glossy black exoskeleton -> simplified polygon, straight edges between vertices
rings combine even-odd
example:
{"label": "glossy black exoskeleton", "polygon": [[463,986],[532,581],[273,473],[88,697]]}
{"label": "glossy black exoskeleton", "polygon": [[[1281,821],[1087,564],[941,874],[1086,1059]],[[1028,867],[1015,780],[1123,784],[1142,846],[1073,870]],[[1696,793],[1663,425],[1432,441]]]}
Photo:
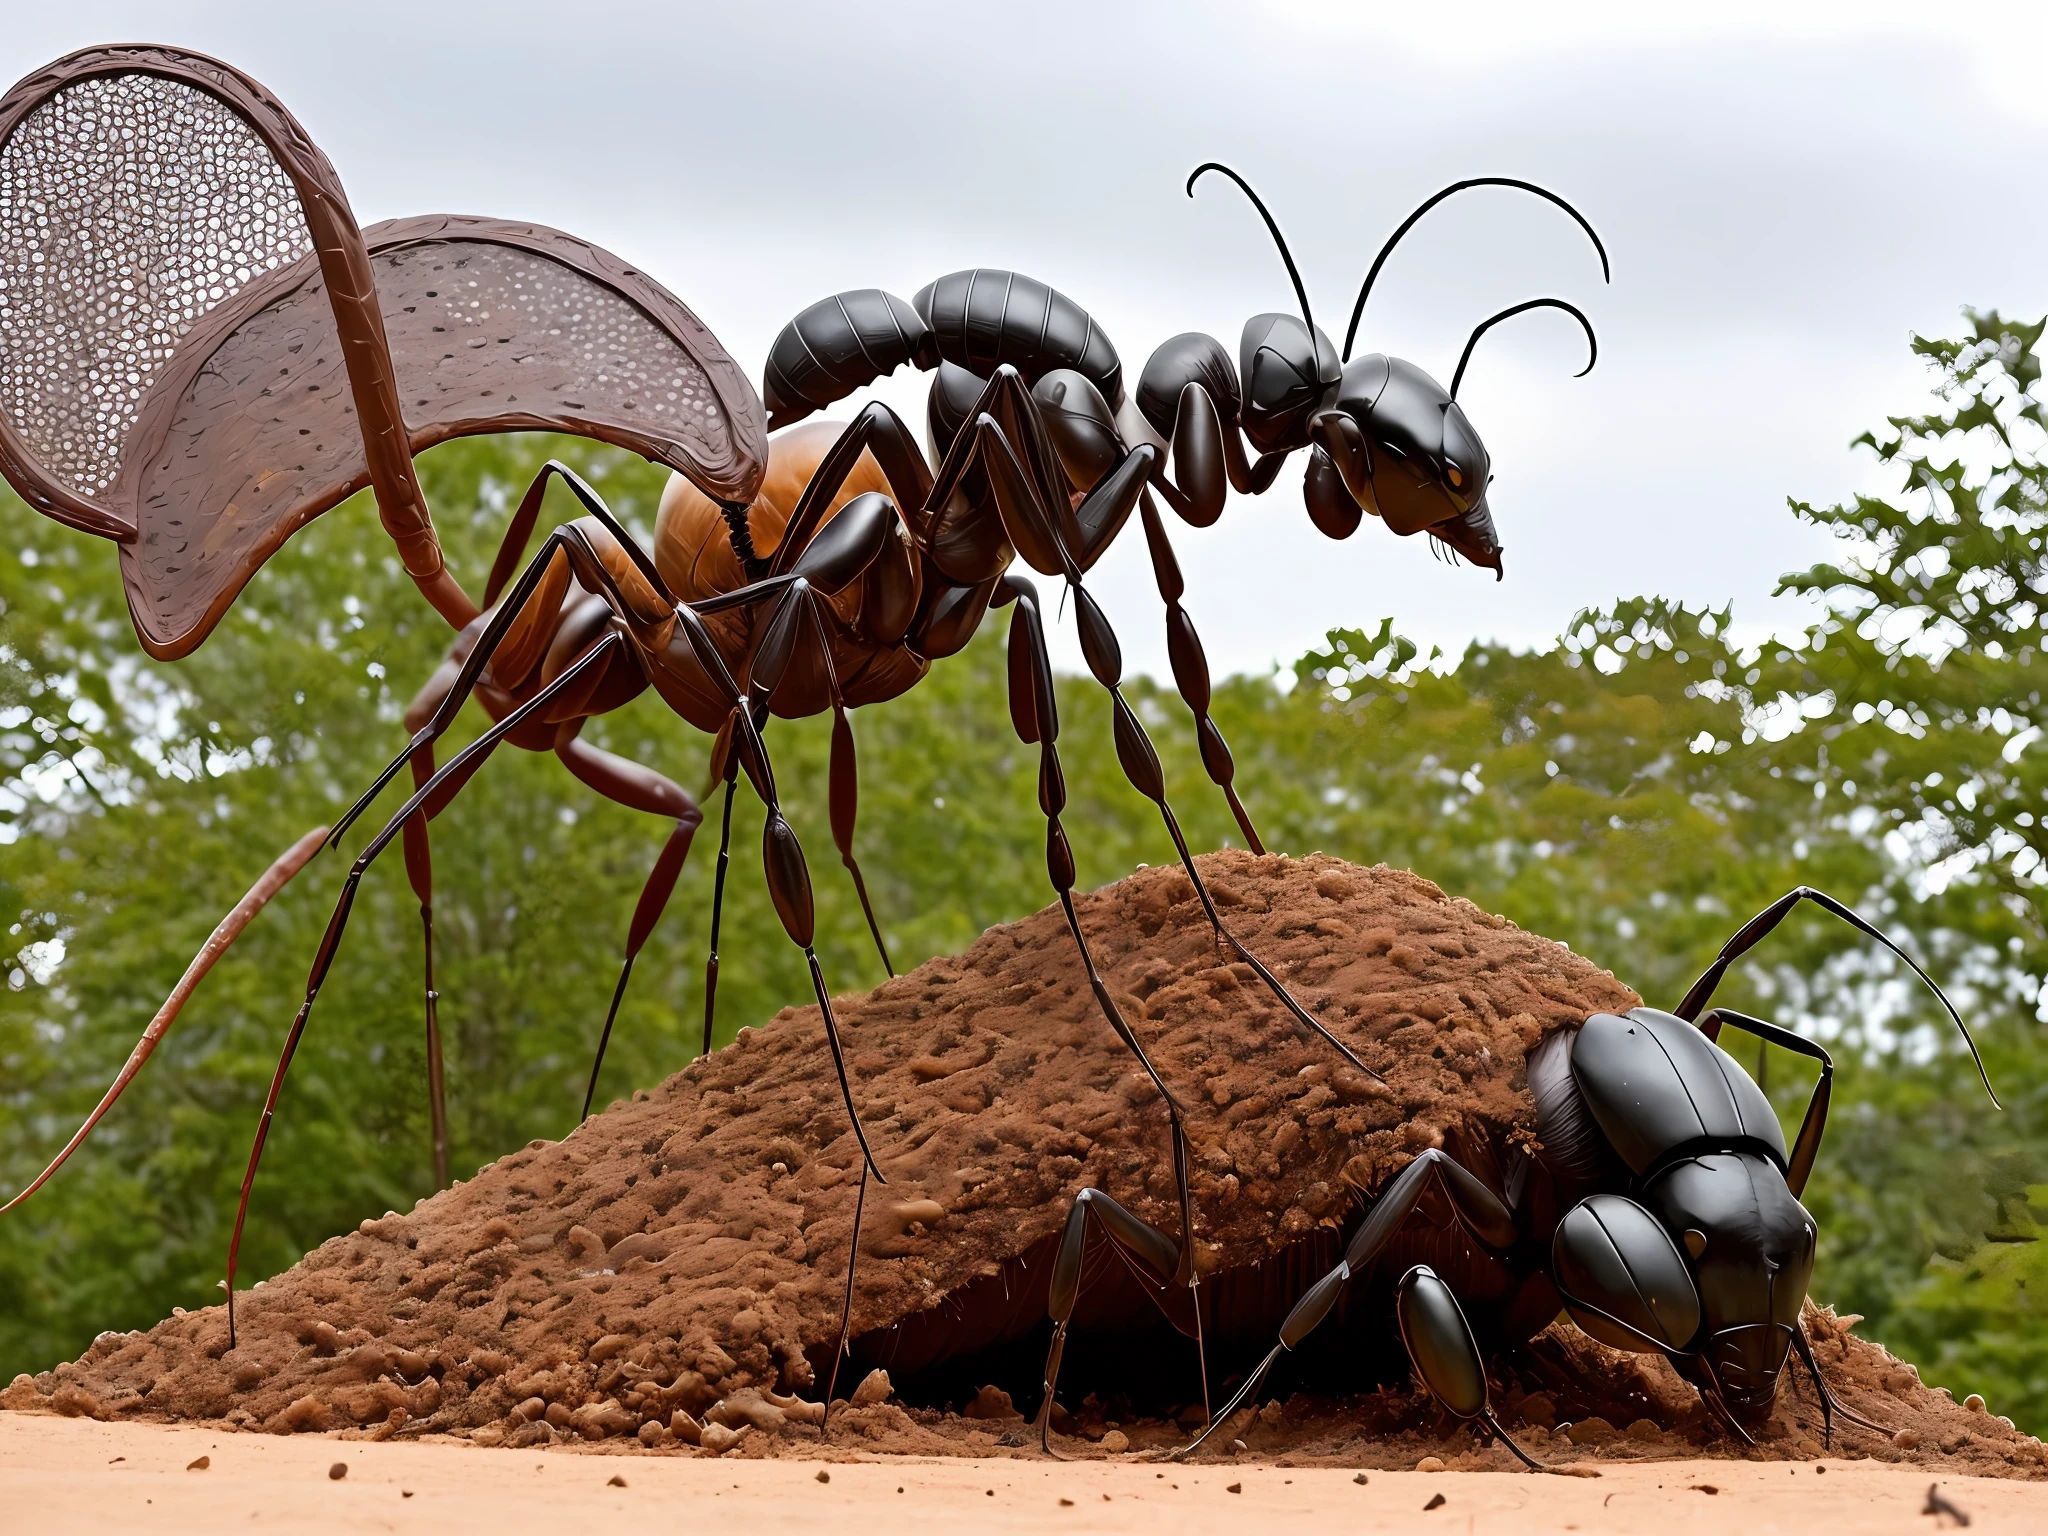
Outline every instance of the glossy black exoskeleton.
{"label": "glossy black exoskeleton", "polygon": [[1589,340],[1588,372],[1598,355],[1591,322],[1575,307],[1559,299],[1529,300],[1493,315],[1473,330],[1448,389],[1411,362],[1377,353],[1350,358],[1366,299],[1390,252],[1424,213],[1459,190],[1496,184],[1530,191],[1564,209],[1590,236],[1607,273],[1607,255],[1591,225],[1565,200],[1534,184],[1502,177],[1458,182],[1423,203],[1382,247],[1359,291],[1341,355],[1314,323],[1305,286],[1271,212],[1236,171],[1211,161],[1189,176],[1188,193],[1208,170],[1221,171],[1242,189],[1261,215],[1285,263],[1302,312],[1256,314],[1244,327],[1236,369],[1219,341],[1200,332],[1175,336],[1155,350],[1141,374],[1135,397],[1147,422],[1173,449],[1174,483],[1161,481],[1162,492],[1183,516],[1200,525],[1221,514],[1227,482],[1243,494],[1264,491],[1292,452],[1309,449],[1303,496],[1311,519],[1326,536],[1345,539],[1370,512],[1401,536],[1425,531],[1446,548],[1501,575],[1503,555],[1487,501],[1492,468],[1486,448],[1455,398],[1474,346],[1493,325],[1534,308],[1559,308],[1578,319]]}
{"label": "glossy black exoskeleton", "polygon": [[[1834,1069],[1827,1050],[1792,1031],[1729,1009],[1705,1009],[1726,968],[1808,899],[1889,947],[1935,992],[1976,1059],[1975,1041],[1941,989],[1887,937],[1834,898],[1802,886],[1746,923],[1672,1013],[1645,1007],[1592,1017],[1539,1043],[1526,1062],[1537,1140],[1489,1182],[1445,1149],[1425,1150],[1387,1183],[1350,1234],[1341,1260],[1290,1307],[1275,1345],[1187,1451],[1195,1449],[1252,1397],[1281,1353],[1298,1348],[1343,1304],[1354,1280],[1375,1269],[1401,1277],[1394,1288],[1395,1318],[1412,1366],[1439,1404],[1458,1419],[1479,1421],[1533,1468],[1493,1415],[1482,1355],[1458,1295],[1486,1297],[1480,1331],[1496,1345],[1532,1338],[1563,1309],[1581,1330],[1616,1350],[1664,1353],[1726,1429],[1745,1443],[1774,1407],[1780,1378],[1795,1352],[1813,1380],[1827,1434],[1836,1415],[1876,1428],[1835,1399],[1801,1324],[1819,1233],[1801,1199],[1824,1133]],[[1072,1207],[1049,1293],[1054,1330],[1039,1421],[1043,1441],[1091,1231],[1099,1231],[1147,1273],[1164,1276],[1179,1262],[1179,1247],[1100,1191],[1085,1190]],[[1717,1039],[1730,1026],[1818,1062],[1819,1080],[1789,1148],[1769,1099]]]}

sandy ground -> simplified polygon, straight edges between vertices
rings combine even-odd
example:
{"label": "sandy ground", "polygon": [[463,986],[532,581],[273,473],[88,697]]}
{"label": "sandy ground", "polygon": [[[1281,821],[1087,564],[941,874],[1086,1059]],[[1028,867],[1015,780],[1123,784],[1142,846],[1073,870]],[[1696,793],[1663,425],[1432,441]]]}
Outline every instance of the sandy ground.
{"label": "sandy ground", "polygon": [[1514,1532],[1800,1533],[1933,1531],[1955,1521],[1926,1513],[1930,1483],[1983,1534],[2048,1529],[2048,1485],[1929,1474],[1843,1459],[1816,1463],[1644,1462],[1605,1465],[1599,1479],[1487,1473],[1372,1472],[1362,1487],[1349,1471],[1240,1462],[1160,1467],[1151,1464],[899,1459],[736,1461],[689,1454],[622,1455],[574,1450],[488,1451],[450,1441],[379,1443],[0,1412],[0,1526],[16,1532],[207,1532],[257,1528],[278,1532],[604,1529],[667,1530],[698,1519],[755,1536],[904,1530],[907,1524],[986,1531],[1241,1533],[1256,1531]]}

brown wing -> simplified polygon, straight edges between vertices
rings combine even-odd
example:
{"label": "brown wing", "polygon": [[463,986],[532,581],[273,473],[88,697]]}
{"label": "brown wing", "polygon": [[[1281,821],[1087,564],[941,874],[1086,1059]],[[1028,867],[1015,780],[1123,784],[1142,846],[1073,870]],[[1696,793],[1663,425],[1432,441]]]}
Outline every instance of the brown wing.
{"label": "brown wing", "polygon": [[259,89],[211,61],[158,49],[98,49],[70,56],[23,80],[0,103],[0,469],[27,500],[58,520],[106,537],[129,537],[134,523],[115,491],[123,449],[150,389],[189,330],[245,286],[316,251],[302,191],[263,129],[281,127]]}
{"label": "brown wing", "polygon": [[379,225],[366,245],[331,168],[290,115],[254,82],[216,61],[163,48],[104,48],[78,53],[22,81],[0,104],[0,471],[30,503],[63,522],[120,541],[130,609],[143,645],[157,657],[182,656],[201,643],[251,574],[296,528],[364,485],[375,485],[381,517],[411,573],[445,615],[474,611],[449,577],[410,462],[414,448],[467,433],[526,428],[569,431],[618,443],[675,466],[720,499],[750,500],[767,460],[762,410],[749,382],[708,331],[670,294],[609,254],[555,231],[485,220],[438,218]]}
{"label": "brown wing", "polygon": [[[379,224],[364,232],[411,449],[459,436],[509,430],[558,430],[614,443],[673,467],[715,498],[745,502],[759,481],[768,454],[758,399],[736,363],[693,315],[661,287],[600,249],[545,227],[483,219],[436,217]],[[185,341],[138,427],[133,503],[138,536],[122,550],[130,604],[146,647],[159,656],[184,655],[202,641],[249,577],[297,528],[369,483],[360,433],[321,269],[309,260],[252,285]]]}

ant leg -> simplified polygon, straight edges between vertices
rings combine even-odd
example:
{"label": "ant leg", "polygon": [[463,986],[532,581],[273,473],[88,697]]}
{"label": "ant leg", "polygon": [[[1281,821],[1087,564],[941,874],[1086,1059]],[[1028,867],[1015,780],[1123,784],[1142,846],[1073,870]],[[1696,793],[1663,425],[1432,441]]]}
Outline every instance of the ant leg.
{"label": "ant leg", "polygon": [[[405,765],[413,751],[443,734],[474,688],[482,672],[512,634],[514,655],[496,681],[509,689],[524,680],[541,659],[566,593],[575,551],[588,551],[581,538],[571,538],[567,523],[552,532],[494,613],[478,616],[483,629],[462,659],[440,705],[426,723],[334,827],[329,842],[335,844]],[[514,547],[523,548],[550,478],[560,478],[585,509],[613,538],[662,602],[674,602],[652,559],[591,487],[568,466],[551,459],[533,478],[504,541],[490,581],[494,592],[515,559]],[[611,588],[600,561],[593,558],[581,562],[593,590]],[[729,600],[744,604],[748,595],[739,593]],[[540,603],[528,606],[537,591],[543,593]],[[559,552],[570,558],[558,562],[553,557]]]}
{"label": "ant leg", "polygon": [[[794,508],[769,567],[769,575],[782,575],[795,568],[798,558],[807,551],[827,508],[865,451],[875,459],[900,508],[921,519],[933,488],[933,478],[913,433],[895,412],[880,402],[872,402],[857,415],[822,458]],[[921,527],[912,526],[913,535],[922,533]]]}
{"label": "ant leg", "polygon": [[1296,999],[1281,980],[1224,925],[1166,795],[1163,771],[1149,735],[1120,691],[1121,651],[1106,616],[1078,579],[1069,578],[1084,655],[1094,676],[1111,696],[1116,751],[1127,780],[1157,806],[1183,866],[1217,937],[1252,969],[1297,1021],[1323,1038],[1351,1064],[1372,1077],[1380,1077]]}
{"label": "ant leg", "polygon": [[1434,1190],[1444,1196],[1458,1224],[1485,1250],[1499,1254],[1513,1245],[1516,1235],[1513,1215],[1502,1201],[1477,1178],[1437,1148],[1423,1151],[1389,1184],[1350,1241],[1343,1259],[1302,1296],[1281,1326],[1279,1341],[1226,1405],[1197,1438],[1175,1454],[1177,1458],[1192,1454],[1251,1398],[1282,1351],[1294,1350],[1332,1312],[1351,1278],[1369,1267],[1413,1214],[1425,1195]]}
{"label": "ant leg", "polygon": [[1227,743],[1209,715],[1211,685],[1205,654],[1197,633],[1180,602],[1185,587],[1163,521],[1149,496],[1142,498],[1142,518],[1158,590],[1165,605],[1169,655],[1178,691],[1194,716],[1199,750],[1205,769],[1221,789],[1251,852],[1262,855],[1266,850],[1234,787],[1234,760]]}
{"label": "ant leg", "polygon": [[[446,732],[491,662],[509,641],[514,651],[506,670],[517,675],[497,679],[506,687],[517,686],[540,660],[567,592],[571,574],[567,526],[552,531],[460,660],[452,653],[423,692],[439,691],[439,702],[406,744],[336,824],[329,841],[334,846],[420,748],[429,745]],[[452,663],[453,675],[444,677]]]}
{"label": "ant leg", "polygon": [[[431,852],[428,832],[429,810],[425,805],[404,825],[403,854],[408,879],[419,902],[423,948],[423,1001],[433,1175],[437,1191],[450,1186],[450,1155],[443,1048],[438,1019],[438,996],[434,976],[434,943]],[[429,742],[412,753],[411,764],[416,791],[432,780],[435,770],[433,746]]]}
{"label": "ant leg", "polygon": [[[1121,652],[1112,627],[1083,583],[1081,571],[1062,532],[1059,512],[1067,503],[1048,494],[1054,483],[1025,466],[1036,455],[1030,445],[1046,434],[1038,408],[1013,368],[999,368],[981,397],[989,406],[1010,411],[1025,427],[1026,460],[1020,460],[995,415],[983,409],[961,433],[940,472],[937,485],[946,490],[975,462],[983,469],[1010,542],[1036,569],[1061,571],[1074,598],[1083,653],[1092,673],[1111,696],[1116,747],[1126,778],[1157,806],[1182,864],[1218,939],[1246,963],[1299,1023],[1319,1035],[1359,1071],[1380,1078],[1295,998],[1278,977],[1223,924],[1165,794],[1163,773],[1149,736],[1120,692]],[[1141,497],[1145,482],[1141,471],[1157,454],[1148,444],[1138,447],[1091,491],[1078,512],[1069,512],[1063,521],[1073,524],[1114,522],[1115,514],[1104,506],[1113,499]]]}
{"label": "ant leg", "polygon": [[638,954],[663,914],[703,816],[694,799],[678,785],[656,771],[599,749],[573,735],[565,735],[556,742],[555,753],[576,778],[610,799],[629,808],[672,819],[675,824],[644,885],[629,928],[621,971],[605,1018],[580,1115],[587,1119],[610,1035]]}
{"label": "ant leg", "polygon": [[[706,677],[731,701],[735,756],[768,810],[763,833],[763,865],[771,897],[788,937],[803,950],[845,1107],[860,1150],[878,1184],[888,1183],[877,1164],[854,1104],[843,1049],[830,996],[814,947],[815,917],[812,889],[800,844],[779,803],[770,763],[746,694],[741,691],[698,613],[689,605],[679,604],[675,610],[679,629]],[[771,691],[788,660],[807,583],[798,577],[770,579],[758,596],[775,596],[776,604],[755,653],[755,677],[749,688],[764,685]]]}
{"label": "ant leg", "polygon": [[1042,619],[1035,587],[1022,577],[1008,576],[998,590],[1000,599],[1015,602],[1008,652],[1008,694],[1013,727],[1022,743],[1040,746],[1039,801],[1047,822],[1047,867],[1099,1010],[1119,1039],[1131,1051],[1164,1100],[1168,1112],[1183,1237],[1178,1283],[1193,1285],[1193,1213],[1181,1103],[1165,1083],[1115,1001],[1097,969],[1071,896],[1076,876],[1072,853],[1059,817],[1066,804],[1064,778],[1056,747],[1058,720],[1051,665],[1045,647]]}
{"label": "ant leg", "polygon": [[821,1440],[825,1434],[825,1425],[833,1398],[840,1366],[848,1351],[854,1281],[855,1260],[858,1253],[862,1220],[869,1178],[869,1166],[863,1163],[856,1201],[848,1269],[842,1311],[842,1323],[824,1395],[820,1422]]}
{"label": "ant leg", "polygon": [[79,1129],[45,1168],[0,1208],[0,1215],[25,1201],[47,1182],[82,1144],[143,1067],[204,977],[261,910],[323,848],[328,830],[323,825],[307,833],[277,859],[218,924],[146,1028],[110,1087]]}
{"label": "ant leg", "polygon": [[1163,1081],[1099,975],[1071,899],[1076,873],[1072,853],[1059,817],[1066,804],[1064,777],[1056,747],[1058,721],[1051,666],[1045,647],[1039,602],[1034,585],[1022,577],[1008,576],[998,590],[998,600],[1015,602],[1008,652],[1008,694],[1013,726],[1021,742],[1040,746],[1039,801],[1047,822],[1047,870],[1081,954],[1093,993],[1104,1016],[1120,1040],[1132,1051],[1176,1117],[1180,1102]]}
{"label": "ant leg", "polygon": [[[450,1186],[450,1151],[445,1089],[445,1065],[438,1019],[438,995],[434,979],[434,941],[432,898],[432,861],[428,825],[432,811],[425,806],[406,823],[403,835],[403,855],[409,882],[419,902],[423,945],[423,996],[432,1160],[435,1188],[442,1191]],[[444,661],[406,710],[405,724],[416,733],[443,701],[459,670],[452,658]],[[434,745],[430,741],[417,748],[410,757],[415,789],[423,788],[435,775]]]}
{"label": "ant leg", "polygon": [[[361,879],[373,860],[401,833],[406,823],[426,806],[445,781],[463,776],[504,737],[611,658],[611,653],[626,637],[613,630],[541,690],[457,754],[452,761],[412,795],[358,857],[346,879],[308,977],[305,998],[288,1033],[264,1103],[242,1184],[228,1255],[226,1286],[229,1312],[230,1348],[234,1347],[233,1284],[250,1195],[285,1078],[304,1033],[315,1001],[340,945]],[[553,552],[544,549],[542,560]]]}
{"label": "ant leg", "polygon": [[[1037,1418],[1042,1450],[1051,1455],[1049,1425],[1067,1332],[1082,1285],[1090,1220],[1099,1224],[1117,1252],[1127,1257],[1161,1290],[1172,1285],[1182,1266],[1182,1247],[1098,1189],[1084,1188],[1074,1196],[1050,1280],[1048,1314],[1055,1325],[1044,1371],[1044,1393]],[[1202,1371],[1205,1412],[1208,1402],[1205,1358]],[[1197,1339],[1200,1335],[1199,1292],[1195,1291]]]}
{"label": "ant leg", "polygon": [[716,863],[705,986],[703,1034],[700,1054],[708,1055],[712,1048],[719,965],[719,945],[723,898],[729,861],[733,806],[739,768],[737,758],[730,749],[730,722],[725,733],[721,734],[719,749],[714,751],[714,762],[723,760],[724,793],[719,849]]}
{"label": "ant leg", "polygon": [[1934,994],[1962,1034],[1994,1106],[2001,1107],[1971,1032],[1944,992],[1917,962],[1886,934],[1842,902],[1814,888],[1801,886],[1783,895],[1750,920],[1727,943],[1673,1012],[1679,1017],[1690,1021],[1698,1018],[1730,965],[1775,929],[1801,900],[1810,901],[1880,943],[1905,963]]}
{"label": "ant leg", "polygon": [[1887,1435],[1891,1432],[1883,1426],[1854,1412],[1837,1398],[1820,1370],[1802,1321],[1791,1330],[1794,1346],[1814,1382],[1824,1421],[1824,1444],[1831,1444],[1833,1416],[1838,1413],[1851,1422],[1881,1435]]}
{"label": "ant leg", "polygon": [[833,837],[844,866],[849,872],[874,942],[888,977],[896,976],[853,849],[858,799],[858,772],[854,739],[832,657],[831,640],[823,600],[813,595],[807,605],[833,706],[834,720],[829,769],[829,810]]}
{"label": "ant leg", "polygon": [[1484,1363],[1468,1323],[1451,1287],[1426,1265],[1416,1265],[1405,1273],[1397,1288],[1397,1320],[1405,1346],[1418,1374],[1438,1404],[1462,1421],[1479,1421],[1531,1471],[1547,1471],[1509,1437],[1492,1409]]}

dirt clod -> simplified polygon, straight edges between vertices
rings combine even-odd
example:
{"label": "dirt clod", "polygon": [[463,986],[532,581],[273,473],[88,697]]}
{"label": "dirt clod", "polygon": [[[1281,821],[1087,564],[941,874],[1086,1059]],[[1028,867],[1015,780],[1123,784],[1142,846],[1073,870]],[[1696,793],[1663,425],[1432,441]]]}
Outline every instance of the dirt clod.
{"label": "dirt clod", "polygon": [[338,1461],[330,1465],[327,1476],[331,1480],[339,1481],[345,1479],[348,1473],[347,1463]]}
{"label": "dirt clod", "polygon": [[1424,1512],[1432,1511],[1447,1504],[1447,1497],[1441,1493],[1436,1493],[1423,1507]]}
{"label": "dirt clod", "polygon": [[[221,1307],[183,1313],[0,1391],[0,1407],[95,1417],[220,1421],[279,1432],[458,1434],[478,1445],[528,1448],[575,1437],[640,1448],[768,1455],[809,1452],[839,1326],[860,1167],[816,1008],[792,1008],[555,1142],[531,1142],[407,1213],[364,1221],[238,1300],[235,1349]],[[1075,901],[1107,989],[1184,1105],[1201,1274],[1293,1272],[1422,1150],[1525,1147],[1535,1128],[1524,1063],[1542,1039],[1638,997],[1584,958],[1398,870],[1227,851],[1202,858],[1232,928],[1385,1083],[1360,1074],[1291,1018],[1245,966],[1225,963],[1182,871],[1150,868]],[[946,1325],[972,1289],[1043,1276],[1076,1190],[1095,1186],[1162,1231],[1178,1232],[1166,1115],[1155,1091],[1101,1018],[1057,906],[835,1006],[857,1102],[889,1183],[867,1199],[854,1292],[852,1370],[899,1358],[861,1339]],[[1504,1424],[1546,1463],[1737,1453],[1662,1358],[1618,1354],[1562,1323],[1491,1362]],[[1836,1444],[1852,1454],[1991,1475],[2048,1476],[2048,1451],[1975,1403],[1957,1404],[1827,1309],[1808,1305],[1804,1322],[1829,1383],[1849,1406],[1895,1430],[1888,1438],[1836,1423]],[[1514,1467],[1505,1449],[1447,1425],[1405,1379],[1373,1391],[1272,1401],[1217,1436],[1232,1455],[1365,1467]],[[1035,1361],[998,1383],[982,1373],[948,1396],[906,1399],[915,1370],[868,1368],[831,1424],[867,1452],[1033,1454],[1037,1437],[1013,1426]],[[1049,1422],[1078,1455],[1162,1450],[1187,1438],[1170,1401],[1105,1413],[1064,1390]],[[1787,1387],[1752,1456],[1811,1459],[1821,1455],[1819,1419],[1807,1394]]]}
{"label": "dirt clod", "polygon": [[186,1471],[203,1471],[210,1468],[210,1456],[203,1454],[187,1464]]}

